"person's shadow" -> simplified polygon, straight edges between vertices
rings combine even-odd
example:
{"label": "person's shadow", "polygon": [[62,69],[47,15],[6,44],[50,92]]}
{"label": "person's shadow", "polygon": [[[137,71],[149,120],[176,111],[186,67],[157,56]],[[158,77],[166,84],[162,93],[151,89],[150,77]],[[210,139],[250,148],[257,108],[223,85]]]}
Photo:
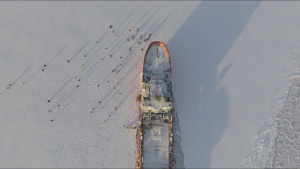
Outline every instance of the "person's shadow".
{"label": "person's shadow", "polygon": [[219,64],[231,48],[233,44],[243,30],[247,23],[248,19],[261,2],[256,1],[242,2],[224,1],[226,2],[214,1],[215,2],[202,1],[167,44],[170,54],[172,66],[172,74],[173,88],[176,100],[181,131],[182,140],[181,145],[184,155],[184,163],[186,168],[206,168],[211,166],[211,154],[214,147],[222,137],[222,133],[226,130],[229,120],[230,99],[225,88],[217,89],[218,79],[225,75],[233,63],[228,67],[221,71],[221,75],[218,75],[217,68]]}

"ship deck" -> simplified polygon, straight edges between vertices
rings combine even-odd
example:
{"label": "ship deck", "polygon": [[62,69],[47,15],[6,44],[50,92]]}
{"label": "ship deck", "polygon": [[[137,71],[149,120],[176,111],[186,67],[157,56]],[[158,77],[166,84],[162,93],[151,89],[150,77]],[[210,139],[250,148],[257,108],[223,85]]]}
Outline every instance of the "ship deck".
{"label": "ship deck", "polygon": [[146,54],[144,64],[143,80],[144,84],[142,88],[143,102],[142,101],[144,107],[150,106],[157,110],[161,110],[165,107],[169,107],[171,103],[172,99],[172,92],[171,87],[172,89],[171,78],[171,68],[169,56],[164,46],[158,43],[159,44],[154,44],[149,47]]}
{"label": "ship deck", "polygon": [[153,124],[151,128],[147,129],[144,130],[144,135],[143,154],[143,168],[169,168],[169,124],[167,123],[159,123],[157,124]]}
{"label": "ship deck", "polygon": [[172,168],[172,151],[172,122],[173,100],[171,78],[171,65],[168,51],[165,45],[160,42],[153,42],[148,48],[145,56],[144,65],[142,89],[141,106],[141,127],[143,135],[141,142],[141,168]]}

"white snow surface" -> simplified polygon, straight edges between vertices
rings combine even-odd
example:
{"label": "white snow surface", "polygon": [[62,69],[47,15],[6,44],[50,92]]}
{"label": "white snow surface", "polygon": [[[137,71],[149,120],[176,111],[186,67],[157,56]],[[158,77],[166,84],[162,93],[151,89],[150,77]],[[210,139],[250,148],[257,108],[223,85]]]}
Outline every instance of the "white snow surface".
{"label": "white snow surface", "polygon": [[[125,129],[124,125],[137,124],[138,110],[136,103],[136,96],[140,89],[140,75],[142,71],[143,61],[146,49],[152,40],[167,42],[200,2],[141,2],[137,1],[129,2],[94,2],[73,2],[69,1],[57,2],[30,2],[0,2],[0,79],[0,151],[0,167],[85,167],[104,168],[119,167],[134,168],[136,160],[136,131]],[[147,36],[152,32],[152,37],[149,41],[138,44],[139,35]],[[134,40],[127,41],[132,35],[136,35]],[[108,28],[113,23],[113,29]],[[8,90],[9,84],[13,84]],[[115,29],[115,34],[111,31]],[[132,51],[128,51],[131,46]]]}
{"label": "white snow surface", "polygon": [[[274,116],[279,112],[291,84],[298,72],[300,53],[300,2],[261,1],[214,1],[193,2],[127,1],[49,2],[42,1],[15,2],[1,1],[0,6],[0,150],[0,167],[89,167],[106,168],[119,167],[134,168],[136,160],[136,149],[135,130],[128,130],[123,127],[137,123],[138,118],[136,96],[140,91],[140,78],[145,50],[153,40],[163,41],[169,49],[172,66],[172,82],[177,106],[182,139],[181,145],[184,156],[184,164],[185,168],[200,167],[264,167],[264,161],[272,147],[272,141],[267,144],[258,144],[258,139],[273,138],[274,130],[268,127],[274,123]],[[147,36],[150,32],[154,35],[149,41],[138,44],[139,35]],[[113,29],[108,28],[113,23]]]}

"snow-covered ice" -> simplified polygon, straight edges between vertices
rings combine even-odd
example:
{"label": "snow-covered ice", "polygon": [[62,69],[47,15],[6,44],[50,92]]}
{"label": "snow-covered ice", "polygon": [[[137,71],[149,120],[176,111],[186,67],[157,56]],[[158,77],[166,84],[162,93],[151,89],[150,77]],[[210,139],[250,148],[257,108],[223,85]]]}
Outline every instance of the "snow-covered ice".
{"label": "snow-covered ice", "polygon": [[[200,2],[155,2],[59,2],[1,2],[0,8],[0,33],[1,37],[0,60],[0,87],[0,105],[1,109],[0,128],[0,167],[7,167],[134,167],[136,160],[136,146],[135,137],[136,131],[126,129],[125,126],[137,123],[138,110],[136,104],[136,96],[140,89],[140,79],[145,51],[151,41],[156,40],[167,42],[193,10]],[[151,38],[147,42],[143,41],[152,32]],[[112,29],[108,28],[112,23]]]}
{"label": "snow-covered ice", "polygon": [[[256,164],[266,159],[268,152],[258,152],[255,146],[257,136],[267,127],[273,125],[265,122],[271,119],[274,124],[273,115],[279,112],[291,83],[297,74],[299,65],[299,13],[298,9],[300,4],[296,2],[262,2],[258,1],[244,2],[210,2],[202,1],[167,44],[172,58],[173,82],[173,87],[179,112],[182,141],[181,143],[184,154],[184,163],[186,168],[195,167],[264,167],[264,163],[258,166]],[[259,156],[256,162],[248,159],[255,156]],[[270,151],[266,147],[272,145],[266,145],[260,149]],[[265,136],[275,134],[270,131]]]}
{"label": "snow-covered ice", "polygon": [[[275,125],[287,97],[289,89],[299,73],[300,43],[300,3],[295,1],[284,2],[278,1],[211,1],[194,2],[126,1],[115,2],[101,1],[76,2],[68,1],[56,2],[42,1],[14,2],[2,1],[0,5],[0,150],[0,167],[97,167],[101,168],[124,167],[134,168],[136,160],[136,149],[135,130],[129,130],[123,127],[137,123],[136,95],[140,92],[140,79],[145,51],[149,44],[155,40],[163,41],[169,49],[172,65],[172,82],[179,116],[175,121],[175,151],[177,155],[178,166],[193,167],[265,167],[270,165],[266,159],[272,154],[277,133],[282,129]],[[147,42],[143,40],[151,33],[154,34]],[[288,165],[283,157],[279,163]]]}

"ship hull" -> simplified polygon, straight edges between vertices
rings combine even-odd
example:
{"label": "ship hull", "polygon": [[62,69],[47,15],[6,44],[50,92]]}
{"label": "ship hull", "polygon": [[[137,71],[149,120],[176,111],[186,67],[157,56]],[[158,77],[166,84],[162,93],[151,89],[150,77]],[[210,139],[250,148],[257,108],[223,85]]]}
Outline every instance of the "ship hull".
{"label": "ship hull", "polygon": [[154,41],[149,46],[146,52],[144,59],[142,82],[141,102],[139,110],[140,110],[140,126],[137,134],[138,150],[137,168],[172,168],[173,154],[173,114],[174,110],[173,105],[173,98],[171,78],[171,64],[169,52],[165,44],[159,41]]}

